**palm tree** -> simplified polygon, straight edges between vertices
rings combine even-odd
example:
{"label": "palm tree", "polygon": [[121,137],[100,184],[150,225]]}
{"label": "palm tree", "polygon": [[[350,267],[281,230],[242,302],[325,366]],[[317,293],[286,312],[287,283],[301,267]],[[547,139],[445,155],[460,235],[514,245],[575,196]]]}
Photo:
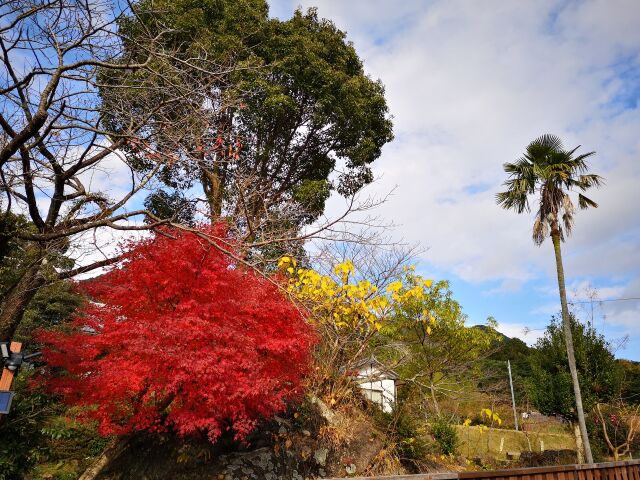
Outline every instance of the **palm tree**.
{"label": "palm tree", "polygon": [[585,457],[588,463],[594,463],[587,433],[580,389],[578,378],[566,296],[565,280],[561,252],[561,243],[571,232],[574,220],[574,205],[569,193],[578,191],[578,206],[582,209],[597,207],[596,203],[581,193],[592,187],[599,187],[603,182],[602,177],[589,173],[586,159],[596,152],[574,155],[579,146],[571,150],[564,149],[561,139],[556,136],[546,134],[529,143],[523,156],[514,163],[504,163],[504,170],[509,176],[504,185],[507,190],[496,195],[497,203],[506,209],[511,209],[519,213],[530,211],[529,196],[536,195],[540,201],[533,228],[533,239],[536,245],[541,245],[546,237],[550,235],[554,247],[564,333],[570,372],[572,379],[580,432],[583,440]]}

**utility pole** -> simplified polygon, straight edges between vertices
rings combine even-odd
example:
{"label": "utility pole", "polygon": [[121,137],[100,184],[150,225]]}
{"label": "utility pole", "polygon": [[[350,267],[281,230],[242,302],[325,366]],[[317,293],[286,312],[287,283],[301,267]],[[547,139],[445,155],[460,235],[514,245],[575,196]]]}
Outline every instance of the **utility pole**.
{"label": "utility pole", "polygon": [[507,360],[508,370],[510,385],[512,402],[513,412],[514,418],[515,430],[518,431],[518,422],[515,402],[515,398],[513,385],[511,369],[509,360]]}

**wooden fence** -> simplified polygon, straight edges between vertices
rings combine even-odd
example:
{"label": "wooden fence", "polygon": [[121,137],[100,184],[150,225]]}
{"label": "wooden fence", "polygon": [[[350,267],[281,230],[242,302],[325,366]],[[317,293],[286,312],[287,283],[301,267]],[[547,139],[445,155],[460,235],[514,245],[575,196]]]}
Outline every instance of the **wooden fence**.
{"label": "wooden fence", "polygon": [[[488,471],[437,473],[410,475],[367,477],[351,477],[351,480],[481,480],[618,480],[640,480],[640,460],[631,460],[627,461],[594,464],[566,465],[546,467],[523,468]],[[339,480],[334,478],[325,480]]]}

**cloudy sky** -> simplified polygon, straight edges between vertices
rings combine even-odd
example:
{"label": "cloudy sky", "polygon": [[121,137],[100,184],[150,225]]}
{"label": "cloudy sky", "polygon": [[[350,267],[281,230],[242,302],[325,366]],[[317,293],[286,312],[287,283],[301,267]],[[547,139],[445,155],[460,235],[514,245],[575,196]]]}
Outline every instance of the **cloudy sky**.
{"label": "cloudy sky", "polygon": [[[567,146],[598,152],[591,162],[592,170],[606,177],[606,186],[591,195],[601,208],[577,213],[575,233],[563,247],[568,288],[574,301],[587,300],[589,288],[595,288],[601,301],[593,305],[596,327],[614,342],[629,334],[629,342],[616,355],[640,360],[640,300],[611,301],[640,296],[640,64],[640,5],[637,0],[557,1],[348,0],[271,0],[271,15],[288,19],[296,7],[318,6],[319,15],[333,20],[348,36],[364,61],[367,73],[383,81],[395,123],[396,140],[387,146],[374,168],[379,179],[371,192],[384,193],[396,187],[390,200],[380,208],[380,215],[397,223],[396,236],[426,247],[419,268],[433,278],[449,278],[472,323],[482,323],[490,314],[500,322],[502,331],[532,343],[559,308],[553,251],[549,241],[537,248],[531,240],[532,215],[519,216],[496,207],[494,197],[505,177],[501,164],[516,159],[531,140],[544,133],[560,134]],[[583,319],[591,315],[591,303],[574,306]]]}

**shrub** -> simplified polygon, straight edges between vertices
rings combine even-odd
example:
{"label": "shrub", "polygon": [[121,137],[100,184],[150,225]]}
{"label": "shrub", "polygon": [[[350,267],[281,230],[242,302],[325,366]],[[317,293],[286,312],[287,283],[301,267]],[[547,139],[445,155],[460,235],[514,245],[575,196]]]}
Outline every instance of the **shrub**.
{"label": "shrub", "polygon": [[456,429],[450,424],[448,420],[442,417],[437,417],[431,424],[431,431],[434,438],[438,444],[442,453],[446,455],[451,455],[455,454],[458,444],[458,438]]}
{"label": "shrub", "polygon": [[433,453],[433,449],[425,436],[425,429],[422,422],[419,421],[411,415],[402,410],[391,413],[385,413],[378,406],[370,405],[370,411],[377,426],[386,432],[390,443],[394,448],[400,461],[411,470],[419,472],[424,461],[428,454]]}
{"label": "shrub", "polygon": [[419,423],[414,417],[404,414],[400,414],[395,423],[395,431],[397,442],[398,454],[402,460],[417,463],[424,460],[429,451],[429,445],[426,441],[424,435],[424,429],[420,427]]}
{"label": "shrub", "polygon": [[[309,369],[311,349],[316,338],[298,308],[283,295],[275,283],[243,265],[221,250],[233,249],[224,228],[219,225],[196,234],[167,229],[153,237],[131,245],[123,255],[124,263],[85,285],[85,289],[94,302],[87,302],[73,323],[73,332],[44,332],[39,338],[49,346],[43,353],[50,366],[63,369],[65,373],[49,380],[49,387],[72,405],[84,407],[85,418],[98,420],[101,434],[123,434],[138,430],[159,432],[171,429],[182,435],[205,433],[213,443],[224,431],[233,431],[237,439],[243,439],[260,419],[284,410],[288,402],[300,396],[302,378]],[[221,239],[219,244],[210,244],[204,237]]]}
{"label": "shrub", "polygon": [[[0,421],[0,480],[15,480],[27,478],[45,478],[34,473],[34,466],[36,470],[46,465],[66,464],[66,469],[75,471],[73,478],[77,478],[79,474],[105,447],[107,440],[97,434],[94,425],[75,422],[73,412],[69,410],[57,399],[33,385],[34,371],[23,367],[12,386],[17,394],[12,404],[11,413]],[[59,479],[60,475],[55,475],[51,478]]]}

